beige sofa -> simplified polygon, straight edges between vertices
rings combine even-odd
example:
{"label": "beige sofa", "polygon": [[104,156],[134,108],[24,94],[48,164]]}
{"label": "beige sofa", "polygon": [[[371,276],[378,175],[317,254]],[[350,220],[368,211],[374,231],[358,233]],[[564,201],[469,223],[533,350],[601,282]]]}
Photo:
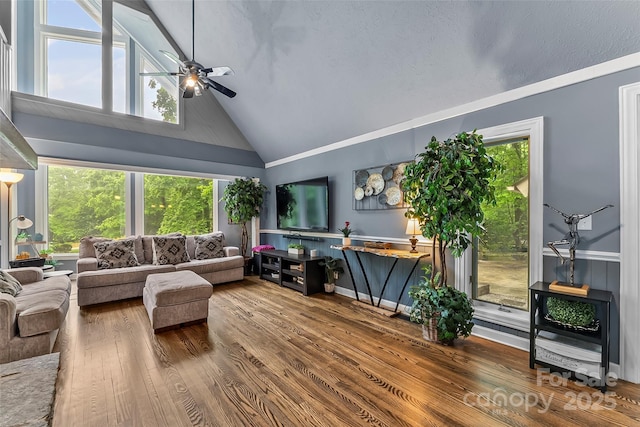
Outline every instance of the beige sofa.
{"label": "beige sofa", "polygon": [[153,245],[152,236],[136,236],[135,251],[140,266],[109,269],[98,269],[98,262],[93,244],[104,239],[88,237],[81,239],[77,264],[77,297],[79,307],[100,303],[142,296],[146,279],[149,274],[187,270],[191,270],[213,284],[243,280],[244,258],[239,255],[239,248],[231,246],[223,246],[225,257],[200,260],[195,260],[195,245],[193,236],[186,236],[186,249],[191,260],[180,264],[159,265],[153,264]]}
{"label": "beige sofa", "polygon": [[65,319],[68,310],[71,285],[69,277],[65,276],[60,276],[43,279],[43,271],[35,266],[5,270],[18,280],[22,286],[22,291],[15,296],[0,292],[0,364],[50,353],[55,342],[60,327]]}

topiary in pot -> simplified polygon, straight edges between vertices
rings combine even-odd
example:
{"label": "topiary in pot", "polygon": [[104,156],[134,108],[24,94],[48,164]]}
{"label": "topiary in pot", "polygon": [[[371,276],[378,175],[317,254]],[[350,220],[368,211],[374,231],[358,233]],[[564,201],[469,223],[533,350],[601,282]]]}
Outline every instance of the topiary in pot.
{"label": "topiary in pot", "polygon": [[[432,241],[432,262],[430,271],[435,272],[420,282],[418,288],[428,294],[431,307],[423,312],[439,313],[438,332],[443,331],[442,341],[450,342],[460,334],[467,337],[473,325],[471,321],[473,310],[466,293],[447,287],[446,249],[455,257],[461,256],[471,243],[473,238],[485,232],[482,226],[484,216],[481,206],[483,202],[495,203],[495,190],[492,183],[501,167],[486,151],[481,136],[474,131],[470,133],[463,132],[444,141],[438,141],[434,135],[423,152],[416,155],[415,161],[406,166],[401,184],[408,210],[405,217],[418,219],[423,236]],[[417,295],[415,290],[408,295]],[[463,314],[456,314],[459,308]]]}
{"label": "topiary in pot", "polygon": [[268,189],[265,185],[251,178],[239,178],[228,184],[221,199],[224,204],[224,209],[229,218],[233,223],[242,225],[241,249],[241,254],[246,257],[248,242],[248,233],[246,223],[254,217],[259,215],[263,204],[264,192]]}

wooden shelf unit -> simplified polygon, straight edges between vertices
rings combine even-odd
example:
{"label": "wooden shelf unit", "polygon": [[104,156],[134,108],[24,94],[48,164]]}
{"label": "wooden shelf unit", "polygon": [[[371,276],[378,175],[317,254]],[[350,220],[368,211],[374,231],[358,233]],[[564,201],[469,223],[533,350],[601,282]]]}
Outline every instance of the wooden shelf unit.
{"label": "wooden shelf unit", "polygon": [[324,275],[324,268],[319,265],[323,257],[311,257],[307,255],[296,255],[290,254],[286,251],[276,250],[260,252],[261,261],[260,276],[263,279],[301,292],[306,296],[323,291]]}

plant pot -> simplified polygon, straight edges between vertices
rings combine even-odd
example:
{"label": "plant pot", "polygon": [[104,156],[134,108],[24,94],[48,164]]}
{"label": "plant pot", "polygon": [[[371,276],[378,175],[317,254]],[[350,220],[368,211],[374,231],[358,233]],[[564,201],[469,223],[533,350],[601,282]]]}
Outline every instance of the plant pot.
{"label": "plant pot", "polygon": [[288,248],[288,253],[291,254],[296,255],[300,255],[304,254],[304,249]]}
{"label": "plant pot", "polygon": [[343,237],[342,240],[342,245],[345,246],[350,246],[352,242],[351,243],[351,238],[347,237]]}
{"label": "plant pot", "polygon": [[333,283],[324,283],[324,287],[325,293],[334,293],[335,291],[335,284]]}
{"label": "plant pot", "polygon": [[426,324],[422,324],[423,338],[428,341],[435,342],[439,342],[437,327],[437,318],[430,318]]}

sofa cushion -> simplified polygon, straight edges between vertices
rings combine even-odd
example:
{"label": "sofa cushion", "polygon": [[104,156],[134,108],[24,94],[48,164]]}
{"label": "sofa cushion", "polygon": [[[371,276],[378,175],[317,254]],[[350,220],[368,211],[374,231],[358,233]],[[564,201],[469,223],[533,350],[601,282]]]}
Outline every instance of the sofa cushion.
{"label": "sofa cushion", "polygon": [[224,234],[220,232],[203,235],[198,235],[194,236],[195,250],[195,259],[199,260],[224,257],[225,255],[223,248],[224,246]]}
{"label": "sofa cushion", "polygon": [[186,237],[181,235],[179,236],[153,236],[153,248],[154,252],[153,259],[153,263],[157,265],[177,264],[191,261],[186,249]]}
{"label": "sofa cushion", "polygon": [[[158,237],[154,235],[145,235],[141,237],[143,253],[143,258],[139,258],[139,262],[142,264],[144,263],[153,264],[154,260],[153,253],[154,253],[153,248],[153,237]],[[164,235],[163,236],[171,237],[176,236],[181,236],[182,234],[178,232],[174,232],[176,233],[172,233]]]}
{"label": "sofa cushion", "polygon": [[11,275],[4,271],[0,271],[0,292],[8,294],[15,297],[17,295],[22,291],[22,287],[19,281]]}
{"label": "sofa cushion", "polygon": [[65,276],[56,276],[45,279],[38,282],[26,284],[23,287],[23,291],[21,292],[20,297],[25,296],[41,293],[48,290],[59,290],[64,291],[69,295],[71,291],[71,281],[68,276],[64,275]]}
{"label": "sofa cushion", "polygon": [[134,247],[135,243],[135,238],[128,238],[120,240],[100,242],[94,243],[94,246],[98,263],[98,269],[104,269],[130,267],[140,265],[136,256]]}
{"label": "sofa cushion", "polygon": [[[79,258],[96,258],[96,254],[94,244],[100,242],[111,241],[114,239],[99,237],[87,236],[89,237],[84,237],[80,240],[79,251]],[[145,255],[143,248],[142,236],[130,236],[127,239],[131,238],[135,239],[134,250],[139,263],[142,263]]]}
{"label": "sofa cushion", "polygon": [[226,257],[203,260],[192,260],[188,263],[179,264],[175,266],[176,271],[182,271],[189,270],[199,274],[203,274],[227,270],[235,268],[243,268],[244,264],[244,258],[241,256],[235,256],[231,257]]}
{"label": "sofa cushion", "polygon": [[21,337],[27,337],[49,332],[60,328],[61,325],[65,318],[69,305],[69,295],[66,291],[59,289],[49,289],[27,295],[19,295],[16,299],[16,310],[18,322],[18,332]]}
{"label": "sofa cushion", "polygon": [[144,283],[148,275],[154,273],[159,273],[175,271],[174,265],[160,265],[144,264],[138,266],[121,269],[112,269],[92,271],[87,271],[78,275],[76,284],[78,289],[97,288],[105,286],[120,285],[132,283]]}

